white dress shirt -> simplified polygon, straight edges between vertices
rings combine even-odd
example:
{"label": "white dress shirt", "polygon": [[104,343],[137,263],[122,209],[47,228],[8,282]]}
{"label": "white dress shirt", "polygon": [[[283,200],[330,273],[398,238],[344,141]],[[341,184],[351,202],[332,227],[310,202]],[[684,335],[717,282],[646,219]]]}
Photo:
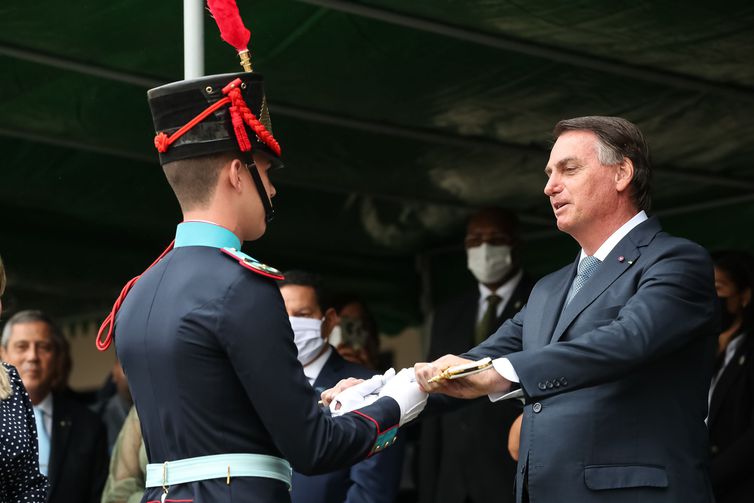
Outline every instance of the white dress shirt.
{"label": "white dress shirt", "polygon": [[[605,259],[614,248],[630,231],[640,224],[648,219],[646,212],[642,210],[624,224],[606,239],[593,255],[601,261]],[[500,375],[509,381],[518,383],[520,380],[515,370],[509,360],[504,357],[493,360],[493,366]],[[494,393],[488,395],[491,401],[496,401],[501,399],[506,393]],[[580,260],[587,256],[582,247]]]}
{"label": "white dress shirt", "polygon": [[323,353],[310,363],[303,367],[304,373],[310,385],[313,386],[316,380],[330,356],[332,351],[332,346],[328,345],[327,349]]}
{"label": "white dress shirt", "polygon": [[487,309],[488,304],[487,300],[490,295],[495,294],[499,296],[502,300],[498,305],[496,311],[496,317],[499,318],[507,305],[523,276],[523,271],[521,270],[493,292],[483,284],[478,284],[480,294],[479,299],[477,322],[481,321]]}

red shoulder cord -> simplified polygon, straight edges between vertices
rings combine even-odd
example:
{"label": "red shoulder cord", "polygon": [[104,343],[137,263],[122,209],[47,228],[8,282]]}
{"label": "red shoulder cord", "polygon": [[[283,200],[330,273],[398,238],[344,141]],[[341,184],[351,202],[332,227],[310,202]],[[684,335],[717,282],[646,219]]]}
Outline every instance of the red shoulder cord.
{"label": "red shoulder cord", "polygon": [[[98,350],[103,351],[107,350],[111,344],[113,339],[113,333],[115,317],[123,302],[127,294],[143,274],[135,277],[128,281],[121,291],[112,308],[110,313],[105,319],[100,327],[97,335],[96,344]],[[148,271],[152,267],[156,264],[169,252],[174,248],[174,240],[165,250],[144,272]],[[102,338],[102,334],[107,329],[104,340]]]}
{"label": "red shoulder cord", "polygon": [[242,96],[240,87],[242,83],[241,78],[237,78],[224,87],[222,91],[226,96],[207,108],[178,130],[169,136],[163,132],[158,133],[154,140],[155,148],[161,153],[167,152],[168,148],[179,138],[215,111],[228,104],[235,135],[241,152],[251,151],[252,147],[244,124],[248,125],[256,135],[258,139],[274,152],[277,156],[281,156],[281,149],[279,144],[273,136],[250,110]]}

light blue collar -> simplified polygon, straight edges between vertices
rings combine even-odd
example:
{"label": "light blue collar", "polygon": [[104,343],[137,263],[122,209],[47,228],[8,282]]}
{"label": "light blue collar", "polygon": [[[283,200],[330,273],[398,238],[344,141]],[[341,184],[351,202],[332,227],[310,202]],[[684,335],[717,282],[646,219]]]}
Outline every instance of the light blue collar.
{"label": "light blue collar", "polygon": [[174,248],[190,246],[202,246],[220,248],[233,248],[237,250],[241,249],[241,243],[238,237],[232,232],[225,228],[209,222],[197,221],[187,221],[179,224],[177,227]]}

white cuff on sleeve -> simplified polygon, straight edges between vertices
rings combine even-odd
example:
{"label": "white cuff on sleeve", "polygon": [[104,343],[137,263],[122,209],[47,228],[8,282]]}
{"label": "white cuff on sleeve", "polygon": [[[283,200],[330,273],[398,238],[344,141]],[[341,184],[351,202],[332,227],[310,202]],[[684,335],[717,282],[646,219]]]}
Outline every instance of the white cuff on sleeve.
{"label": "white cuff on sleeve", "polygon": [[[498,358],[493,360],[493,367],[500,375],[509,381],[517,383],[519,382],[519,378],[515,370],[510,362],[507,358]],[[495,402],[501,400],[508,393],[492,393],[488,395],[490,401]]]}

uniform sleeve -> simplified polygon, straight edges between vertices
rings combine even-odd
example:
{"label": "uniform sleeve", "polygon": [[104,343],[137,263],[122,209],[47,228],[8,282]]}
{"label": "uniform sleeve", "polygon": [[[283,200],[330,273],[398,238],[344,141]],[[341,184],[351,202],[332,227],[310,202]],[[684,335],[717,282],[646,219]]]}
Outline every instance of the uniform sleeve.
{"label": "uniform sleeve", "polygon": [[290,324],[277,286],[271,281],[254,276],[242,269],[243,276],[231,286],[223,302],[234,309],[226,309],[217,332],[238,376],[257,412],[279,450],[298,472],[304,474],[323,473],[348,466],[374,452],[382,450],[396,432],[401,412],[396,401],[388,397],[382,398],[369,407],[335,418],[325,414],[317,404],[318,398],[304,376],[302,368],[296,357],[297,353]]}
{"label": "uniform sleeve", "polygon": [[351,468],[350,473],[352,484],[347,493],[345,503],[391,503],[395,501],[400,483],[405,452],[405,443],[399,440],[393,447],[356,464]]}
{"label": "uniform sleeve", "polygon": [[113,449],[107,482],[101,498],[101,503],[128,503],[132,501],[141,501],[145,488],[145,475],[140,458],[140,452],[143,447],[143,442],[138,418],[135,408],[132,407],[119,433]]}
{"label": "uniform sleeve", "polygon": [[[26,438],[29,442],[23,448],[18,458],[14,474],[11,478],[14,482],[6,488],[11,501],[20,501],[32,503],[46,503],[49,485],[46,477],[40,473],[39,469],[36,425],[32,405],[20,377],[15,368],[9,367],[8,371],[14,396],[8,399],[16,397],[20,406],[17,410],[24,427],[27,433]],[[0,367],[0,371],[5,371],[7,367]]]}
{"label": "uniform sleeve", "polygon": [[[530,398],[537,399],[613,380],[634,370],[649,361],[678,350],[701,337],[712,337],[716,332],[717,316],[712,265],[706,252],[699,246],[687,241],[667,248],[662,255],[646,268],[638,279],[636,292],[626,303],[612,322],[574,336],[569,340],[547,345],[541,348],[513,353],[506,355],[520,378],[520,383]],[[554,378],[562,380],[565,376],[568,386],[541,389],[538,384]]]}

